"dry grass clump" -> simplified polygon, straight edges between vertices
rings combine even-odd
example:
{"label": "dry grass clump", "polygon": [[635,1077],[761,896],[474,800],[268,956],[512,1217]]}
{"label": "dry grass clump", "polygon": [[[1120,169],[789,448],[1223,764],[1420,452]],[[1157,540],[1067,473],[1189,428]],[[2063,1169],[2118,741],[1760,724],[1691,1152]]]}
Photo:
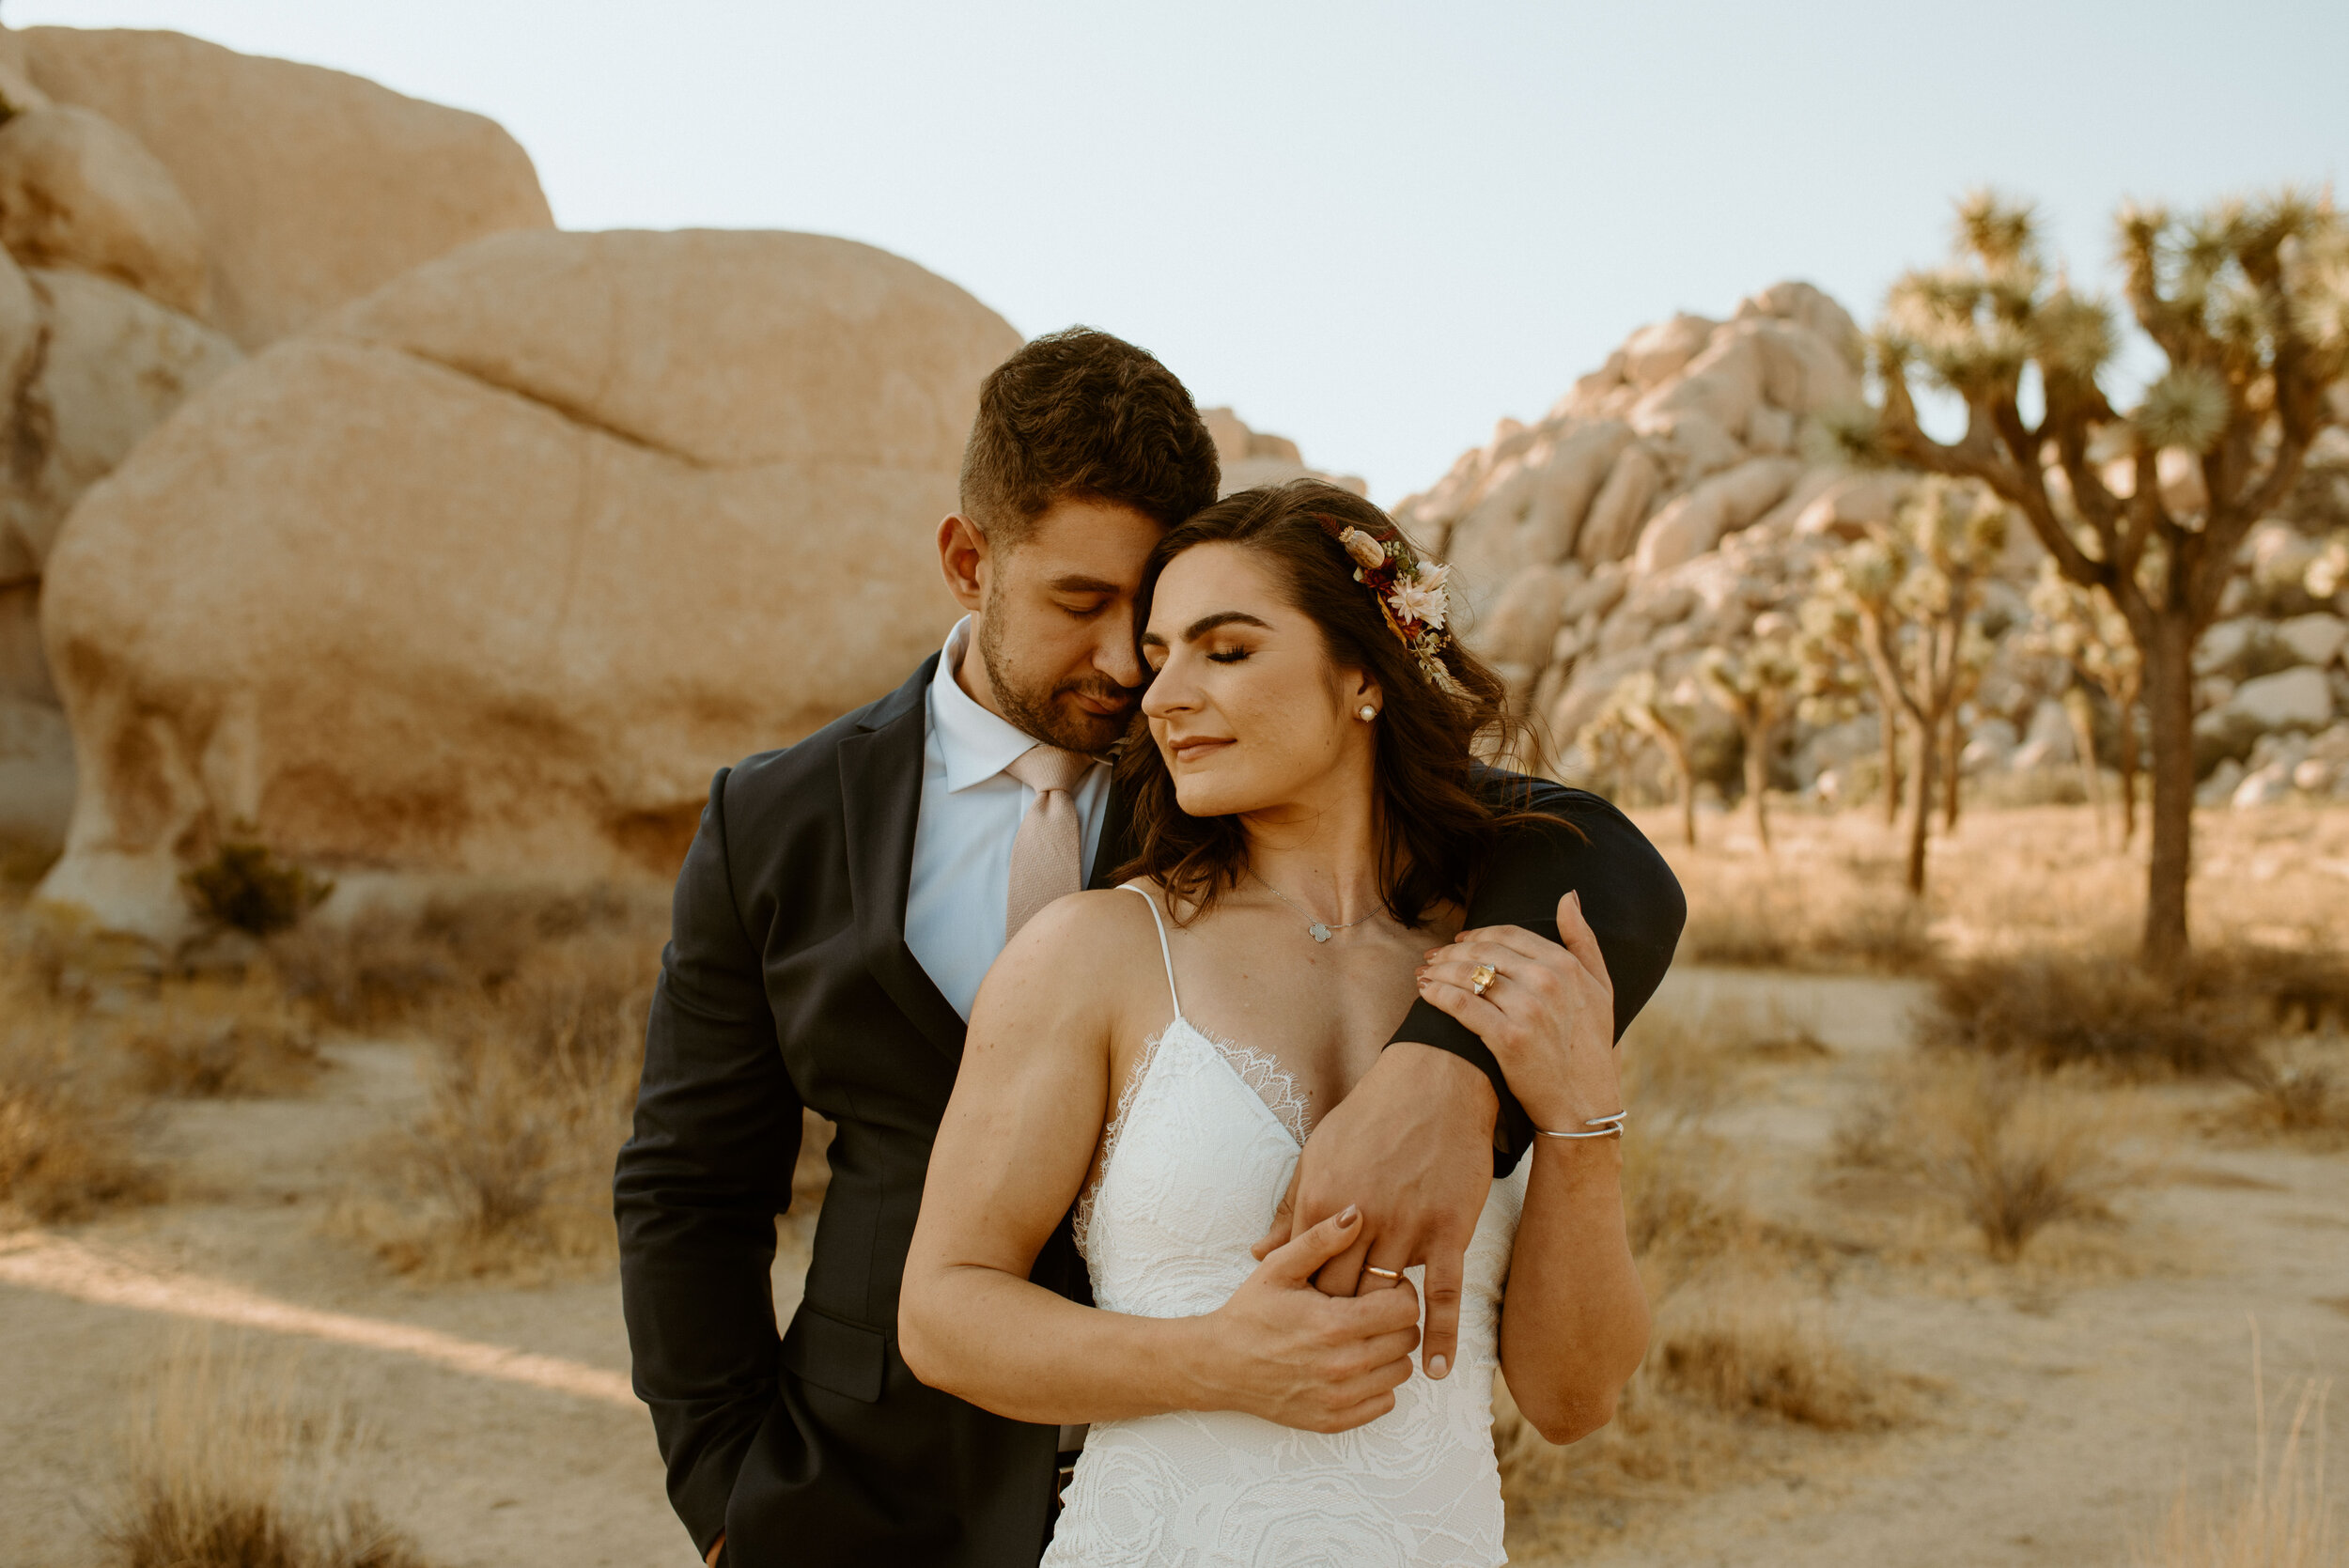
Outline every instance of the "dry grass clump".
{"label": "dry grass clump", "polygon": [[1890,865],[1853,859],[1790,855],[1768,861],[1742,861],[1682,855],[1674,864],[1690,907],[1679,955],[1695,962],[1753,968],[1911,972],[1927,965],[1934,956],[1926,909],[1900,885]]}
{"label": "dry grass clump", "polygon": [[226,1098],[292,1094],[310,1087],[325,1065],[315,1026],[304,1009],[294,1004],[271,974],[255,970],[234,980],[207,977],[163,983],[152,1002],[124,1015],[112,1028],[112,1044],[129,1059],[133,1084],[143,1093],[172,1097]]}
{"label": "dry grass clump", "polygon": [[2255,1341],[2254,1366],[2254,1456],[2249,1486],[2232,1485],[2211,1497],[2182,1486],[2156,1536],[2131,1552],[2136,1568],[2337,1568],[2343,1560],[2343,1530],[2339,1509],[2328,1496],[2325,1437],[2328,1385],[2312,1379],[2303,1384],[2271,1468],[2270,1426]]}
{"label": "dry grass clump", "polygon": [[1984,957],[1952,965],[1936,979],[1936,1009],[1920,1020],[1919,1038],[1927,1047],[2017,1058],[2042,1070],[2085,1064],[2133,1077],[2162,1073],[2210,1075],[2240,1073],[2255,1054],[2266,1025],[2258,999],[2229,987],[2177,984],[2150,974],[2129,958],[2055,952],[2008,957]]}
{"label": "dry grass clump", "polygon": [[1689,1310],[1669,1314],[1658,1325],[1648,1363],[1659,1389],[1701,1401],[1731,1416],[1764,1416],[1821,1431],[1837,1432],[1881,1428],[1894,1423],[1900,1413],[1892,1383],[1851,1353],[1828,1328],[1820,1314],[1777,1294],[1747,1292],[1712,1297]]}
{"label": "dry grass clump", "polygon": [[433,1277],[474,1276],[608,1259],[615,1247],[609,1195],[613,1163],[626,1132],[642,1061],[645,1019],[658,958],[641,943],[610,937],[551,947],[532,956],[494,992],[443,1006],[432,1020],[442,1057],[428,1112],[393,1145],[403,1183],[426,1203],[409,1221],[373,1238],[395,1267]]}
{"label": "dry grass clump", "polygon": [[2059,1222],[2113,1222],[2112,1201],[2129,1182],[2132,1172],[2121,1155],[2130,1110],[2113,1094],[2039,1076],[2006,1062],[1926,1060],[1886,1077],[1876,1098],[1861,1102],[1836,1130],[1832,1155],[1838,1165],[1914,1185],[1948,1203],[1980,1235],[1989,1257],[2006,1264],[2019,1259],[2039,1233]]}
{"label": "dry grass clump", "polygon": [[665,928],[666,906],[663,890],[599,884],[581,888],[489,882],[473,888],[435,894],[415,908],[370,905],[339,921],[314,920],[271,939],[271,959],[290,995],[310,1004],[324,1021],[346,1029],[379,1028],[412,1022],[454,998],[461,1001],[500,989],[541,949],[600,937],[631,936],[646,938]]}
{"label": "dry grass clump", "polygon": [[2248,1130],[2331,1144],[2349,1139],[2349,1085],[2332,1063],[2305,1059],[2293,1061],[2272,1052],[2255,1059],[2241,1076],[2249,1092],[2227,1121]]}
{"label": "dry grass clump", "polygon": [[40,1222],[75,1221],[112,1205],[153,1201],[162,1195],[158,1177],[134,1155],[134,1115],[109,1077],[104,1057],[82,1048],[70,1012],[46,991],[32,970],[11,954],[0,954],[0,1221],[13,1213]]}
{"label": "dry grass clump", "polygon": [[[2181,979],[2152,976],[2128,958],[2056,951],[2015,957],[1981,957],[1948,969],[1937,982],[1935,1010],[1919,1021],[1919,1039],[1927,1046],[2015,1060],[2045,1070],[2086,1065],[2123,1079],[2175,1075],[2232,1079],[2249,1090],[2240,1106],[2218,1120],[2256,1133],[2330,1141],[2349,1134],[2349,1089],[2337,1063],[2320,1059],[2316,1045],[2340,1043],[2341,1023],[2349,1020],[2349,961],[2332,952],[2234,944],[2199,952]],[[2324,1033],[2296,1049],[2292,1035]]]}
{"label": "dry grass clump", "polygon": [[349,1424],[330,1415],[299,1415],[286,1402],[289,1372],[268,1387],[250,1363],[223,1367],[203,1348],[176,1353],[128,1440],[123,1493],[101,1530],[106,1568],[429,1568],[413,1541],[383,1521],[366,1502],[343,1496],[343,1463],[353,1441]]}

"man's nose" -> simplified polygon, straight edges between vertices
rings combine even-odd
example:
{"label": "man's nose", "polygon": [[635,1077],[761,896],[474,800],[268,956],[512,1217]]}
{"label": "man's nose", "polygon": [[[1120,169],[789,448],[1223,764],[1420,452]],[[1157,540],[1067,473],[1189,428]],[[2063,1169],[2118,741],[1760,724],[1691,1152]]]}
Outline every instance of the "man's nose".
{"label": "man's nose", "polygon": [[1105,625],[1094,657],[1095,668],[1121,687],[1129,691],[1143,684],[1149,676],[1135,645],[1132,618],[1129,613],[1122,616],[1104,617]]}

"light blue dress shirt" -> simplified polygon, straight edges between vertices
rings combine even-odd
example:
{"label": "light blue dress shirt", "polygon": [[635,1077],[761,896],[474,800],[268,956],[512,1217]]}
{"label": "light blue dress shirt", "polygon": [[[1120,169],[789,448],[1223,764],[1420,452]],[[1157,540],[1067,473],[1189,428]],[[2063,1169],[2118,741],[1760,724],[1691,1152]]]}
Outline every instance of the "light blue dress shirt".
{"label": "light blue dress shirt", "polygon": [[[983,978],[1004,944],[1010,857],[1015,838],[1035,792],[1003,770],[1038,741],[971,698],[954,675],[968,645],[971,623],[967,616],[951,630],[926,697],[925,762],[905,928],[908,947],[948,1001],[967,1020]],[[1073,794],[1082,826],[1083,861],[1089,877],[1099,842],[1110,787],[1110,768],[1099,764],[1087,771]]]}

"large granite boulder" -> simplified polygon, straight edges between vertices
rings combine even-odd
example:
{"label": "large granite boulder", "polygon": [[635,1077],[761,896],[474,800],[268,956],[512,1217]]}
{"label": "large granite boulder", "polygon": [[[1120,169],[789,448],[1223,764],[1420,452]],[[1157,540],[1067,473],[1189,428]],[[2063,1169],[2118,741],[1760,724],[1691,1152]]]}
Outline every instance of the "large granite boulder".
{"label": "large granite boulder", "polygon": [[542,233],[495,236],[428,265],[237,367],[155,433],[80,505],[48,562],[43,626],[83,774],[67,850],[40,894],[116,928],[169,939],[183,927],[179,875],[230,833],[252,831],[280,852],[321,864],[433,871],[604,874],[675,864],[715,768],[796,737],[899,683],[954,616],[934,561],[933,526],[955,504],[960,453],[982,376],[1019,344],[1013,330],[963,291],[906,261],[849,241],[787,233]]}
{"label": "large granite boulder", "polygon": [[0,244],[23,265],[75,269],[110,277],[184,315],[201,316],[207,308],[207,271],[201,229],[179,189],[164,167],[136,138],[100,114],[80,106],[54,103],[12,115],[0,127]]}
{"label": "large granite boulder", "polygon": [[248,349],[276,339],[425,261],[490,232],[552,225],[529,157],[501,127],[480,116],[405,97],[364,79],[319,67],[243,54],[173,32],[42,27],[0,33],[0,68],[13,68],[56,102],[94,111],[136,140],[169,175],[199,226],[210,284],[210,320]]}
{"label": "large granite boulder", "polygon": [[45,667],[22,656],[23,630],[39,623],[42,563],[74,503],[184,398],[256,348],[448,249],[493,231],[552,225],[527,158],[502,130],[476,116],[413,101],[334,70],[245,56],[172,33],[0,29],[0,400],[8,461],[0,475],[0,694],[30,708],[0,725],[0,835],[51,852],[63,841],[74,781],[66,727]]}

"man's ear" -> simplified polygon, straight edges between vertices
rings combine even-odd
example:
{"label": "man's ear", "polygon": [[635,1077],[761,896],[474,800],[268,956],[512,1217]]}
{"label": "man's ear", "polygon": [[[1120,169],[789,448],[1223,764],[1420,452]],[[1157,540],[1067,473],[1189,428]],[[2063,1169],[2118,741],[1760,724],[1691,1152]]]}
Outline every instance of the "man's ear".
{"label": "man's ear", "polygon": [[961,514],[949,514],[940,524],[937,536],[942,573],[951,594],[966,612],[977,612],[984,601],[991,559],[988,540],[975,522]]}

